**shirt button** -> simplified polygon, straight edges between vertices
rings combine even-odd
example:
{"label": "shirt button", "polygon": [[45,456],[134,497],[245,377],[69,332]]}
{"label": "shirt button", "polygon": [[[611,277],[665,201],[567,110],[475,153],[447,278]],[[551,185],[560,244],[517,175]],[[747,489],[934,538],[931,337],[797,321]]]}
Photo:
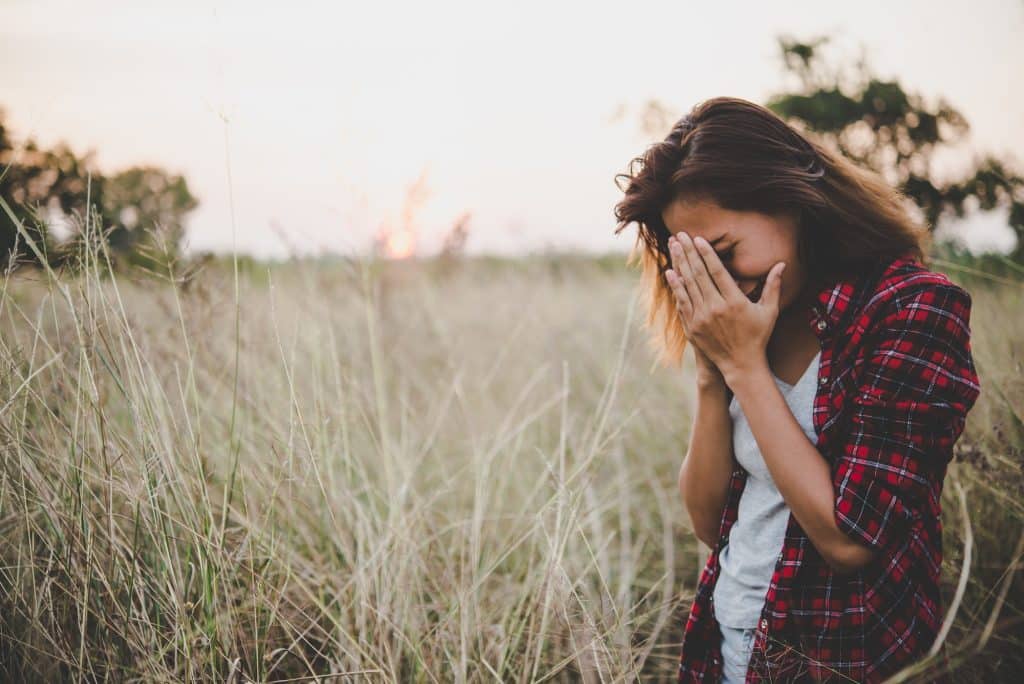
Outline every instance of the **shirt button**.
{"label": "shirt button", "polygon": [[760,626],[762,630],[766,630],[768,626],[768,623],[766,619],[761,619],[760,624]]}
{"label": "shirt button", "polygon": [[819,378],[819,385],[823,386],[827,384],[828,379],[827,376],[823,376]]}
{"label": "shirt button", "polygon": [[826,322],[823,320],[818,320],[817,324],[816,325],[817,329],[820,331],[824,330],[826,326]]}

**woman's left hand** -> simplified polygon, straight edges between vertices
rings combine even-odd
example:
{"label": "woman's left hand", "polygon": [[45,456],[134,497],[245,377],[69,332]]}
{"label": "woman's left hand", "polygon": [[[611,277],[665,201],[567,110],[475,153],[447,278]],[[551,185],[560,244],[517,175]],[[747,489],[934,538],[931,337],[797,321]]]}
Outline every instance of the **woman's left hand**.
{"label": "woman's left hand", "polygon": [[753,303],[742,291],[725,268],[709,243],[699,236],[695,241],[681,231],[668,240],[674,268],[666,271],[666,276],[677,301],[677,307],[681,313],[687,337],[713,361],[727,381],[761,365],[767,366],[766,348],[778,317],[782,274],[786,262],[777,262],[769,272],[759,300]]}

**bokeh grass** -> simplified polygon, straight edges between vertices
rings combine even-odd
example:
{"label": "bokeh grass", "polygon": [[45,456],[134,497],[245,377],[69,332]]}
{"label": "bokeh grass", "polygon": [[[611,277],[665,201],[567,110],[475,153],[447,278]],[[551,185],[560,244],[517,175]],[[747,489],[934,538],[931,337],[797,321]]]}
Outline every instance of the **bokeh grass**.
{"label": "bokeh grass", "polygon": [[[360,262],[343,259],[247,264],[235,285],[232,260],[213,260],[197,271],[160,278],[111,274],[98,251],[77,273],[18,270],[3,279],[0,304],[0,678],[15,681],[548,681],[673,681],[689,598],[706,555],[690,530],[675,482],[688,439],[694,395],[691,357],[679,372],[658,367],[645,341],[636,275],[620,256],[540,255],[518,259],[475,258]],[[940,655],[907,678],[925,682],[945,668],[960,681],[993,681],[1024,666],[1024,591],[1017,571],[1024,541],[1022,290],[1019,280],[947,256],[937,267],[973,293],[972,344],[984,391],[970,417],[944,490],[945,592],[952,622]]]}

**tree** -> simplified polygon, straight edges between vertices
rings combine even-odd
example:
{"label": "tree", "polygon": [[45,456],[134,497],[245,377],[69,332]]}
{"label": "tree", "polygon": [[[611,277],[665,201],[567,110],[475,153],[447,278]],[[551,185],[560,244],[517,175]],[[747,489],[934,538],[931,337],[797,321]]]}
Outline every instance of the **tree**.
{"label": "tree", "polygon": [[830,142],[846,156],[882,174],[921,209],[929,226],[934,228],[941,216],[950,213],[962,218],[968,199],[974,197],[980,209],[987,210],[1003,207],[1009,208],[1009,224],[1018,239],[1010,258],[1024,262],[1024,178],[1010,171],[1008,163],[992,156],[983,157],[962,179],[944,183],[935,182],[931,173],[931,157],[938,146],[957,142],[969,131],[969,125],[964,116],[942,98],[932,107],[918,94],[906,92],[898,81],[881,80],[870,74],[864,60],[859,61],[852,75],[830,68],[823,61],[820,48],[830,40],[827,36],[820,36],[806,43],[783,37],[778,40],[786,70],[796,76],[799,85],[795,92],[774,95],[764,105],[796,127],[814,132],[818,138]]}
{"label": "tree", "polygon": [[[183,176],[169,174],[161,168],[150,166],[140,166],[127,169],[105,179],[101,212],[108,229],[108,243],[113,251],[124,256],[132,264],[153,268],[163,263],[165,258],[175,256],[185,233],[184,219],[186,214],[198,206],[198,201],[193,197]],[[165,246],[170,254],[163,254]]]}
{"label": "tree", "polygon": [[[0,193],[51,266],[73,262],[86,248],[86,237],[83,232],[87,216],[99,219],[100,225],[90,232],[104,239],[117,265],[130,264],[154,269],[177,256],[185,230],[184,217],[198,205],[184,178],[154,166],[137,166],[106,176],[94,168],[92,151],[80,158],[63,142],[53,150],[40,149],[34,140],[29,139],[19,153],[3,123],[3,113],[0,109]],[[12,258],[38,264],[38,258],[29,247],[6,212],[0,210],[0,266],[6,266]],[[62,215],[72,223],[72,237],[60,243],[54,241],[49,230],[49,221],[55,212]]]}
{"label": "tree", "polygon": [[[85,214],[88,193],[94,203],[101,200],[102,190],[99,174],[93,169],[92,152],[81,159],[62,143],[53,150],[43,150],[32,140],[28,140],[20,153],[16,150],[12,139],[3,122],[3,110],[0,108],[0,197],[4,198],[32,240],[48,259],[59,260],[48,228],[49,212],[59,211],[67,216]],[[38,264],[38,258],[18,232],[16,225],[6,211],[0,210],[0,267],[6,267],[12,258]],[[93,180],[91,188],[88,180],[91,172]]]}

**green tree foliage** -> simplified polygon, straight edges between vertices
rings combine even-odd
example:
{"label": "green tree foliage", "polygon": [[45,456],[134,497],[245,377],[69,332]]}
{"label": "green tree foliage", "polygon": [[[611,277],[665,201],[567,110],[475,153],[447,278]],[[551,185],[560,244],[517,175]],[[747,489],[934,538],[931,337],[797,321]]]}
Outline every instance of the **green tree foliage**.
{"label": "green tree foliage", "polygon": [[[96,236],[102,236],[116,266],[133,265],[155,270],[177,257],[185,231],[184,217],[198,205],[183,177],[153,166],[132,167],[107,176],[95,168],[92,151],[80,159],[63,142],[53,150],[43,150],[31,139],[19,150],[3,123],[3,113],[0,109],[0,194],[51,265],[73,264]],[[11,259],[39,264],[39,259],[26,243],[7,212],[0,210],[0,266],[6,266]],[[61,242],[55,241],[48,226],[53,213],[61,215],[71,224],[72,236]],[[85,229],[87,217],[100,223],[87,233]]]}
{"label": "green tree foliage", "polygon": [[930,172],[932,156],[938,147],[960,141],[969,132],[969,125],[964,116],[942,98],[932,107],[918,94],[906,92],[898,81],[886,81],[871,75],[863,60],[858,62],[853,74],[830,68],[822,58],[821,47],[830,40],[822,35],[806,43],[782,37],[778,40],[786,70],[797,77],[798,85],[795,91],[772,96],[765,105],[793,125],[831,143],[850,158],[881,173],[920,207],[929,226],[934,228],[941,216],[950,213],[962,218],[972,197],[980,210],[991,210],[1003,207],[1009,209],[1009,225],[1016,235],[1017,243],[1011,257],[1024,263],[1024,178],[1011,171],[1008,163],[989,155],[976,162],[973,169],[960,179],[942,183],[935,180]]}
{"label": "green tree foliage", "polygon": [[[84,215],[88,188],[88,173],[93,172],[93,199],[100,190],[95,184],[97,175],[92,166],[92,154],[79,158],[63,143],[53,150],[42,150],[30,139],[21,150],[16,150],[0,109],[0,196],[5,200],[32,240],[48,259],[59,260],[48,227],[49,211],[61,211],[65,216]],[[17,230],[14,222],[6,211],[0,211],[0,266],[6,267],[10,258],[23,259],[30,262],[38,262],[37,257]]]}
{"label": "green tree foliage", "polygon": [[158,167],[142,166],[127,169],[105,179],[101,213],[109,227],[108,240],[113,250],[134,264],[154,269],[168,257],[175,256],[185,233],[184,216],[199,204],[189,191],[186,180],[181,175],[171,175]]}

